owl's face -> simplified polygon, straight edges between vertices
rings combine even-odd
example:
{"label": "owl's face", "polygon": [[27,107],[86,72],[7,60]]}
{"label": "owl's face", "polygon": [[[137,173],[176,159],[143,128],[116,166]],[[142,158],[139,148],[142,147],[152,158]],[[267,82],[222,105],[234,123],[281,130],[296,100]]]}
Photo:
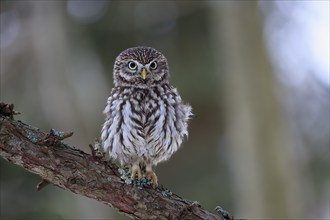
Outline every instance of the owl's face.
{"label": "owl's face", "polygon": [[169,73],[167,61],[165,57],[161,53],[154,49],[150,47],[134,47],[125,50],[119,54],[115,61],[114,68],[114,82],[115,86],[129,86],[143,88],[151,87],[163,84],[163,83],[168,82]]}

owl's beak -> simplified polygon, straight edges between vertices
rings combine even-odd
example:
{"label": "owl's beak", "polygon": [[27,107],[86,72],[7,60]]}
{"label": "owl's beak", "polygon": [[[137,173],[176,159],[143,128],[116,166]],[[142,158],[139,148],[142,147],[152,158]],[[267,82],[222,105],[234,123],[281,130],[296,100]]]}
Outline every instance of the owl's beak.
{"label": "owl's beak", "polygon": [[143,79],[145,79],[147,74],[146,70],[144,68],[141,73],[140,73]]}

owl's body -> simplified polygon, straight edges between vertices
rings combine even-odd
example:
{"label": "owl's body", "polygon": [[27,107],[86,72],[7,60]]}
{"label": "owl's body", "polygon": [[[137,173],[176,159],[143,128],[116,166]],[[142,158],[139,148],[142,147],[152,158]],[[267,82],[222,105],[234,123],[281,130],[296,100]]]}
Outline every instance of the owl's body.
{"label": "owl's body", "polygon": [[168,77],[169,76],[167,62],[164,56],[153,48],[143,47],[137,47],[125,50],[117,57],[114,68],[114,87],[108,100],[104,112],[106,119],[102,129],[102,139],[104,151],[109,153],[110,157],[118,161],[123,165],[130,165],[132,173],[132,180],[136,177],[141,178],[142,174],[141,170],[145,170],[146,177],[151,179],[154,187],[157,185],[157,177],[152,169],[160,162],[168,160],[179,148],[185,136],[188,136],[187,126],[187,122],[192,113],[189,105],[182,103],[181,98],[176,89],[169,84]]}

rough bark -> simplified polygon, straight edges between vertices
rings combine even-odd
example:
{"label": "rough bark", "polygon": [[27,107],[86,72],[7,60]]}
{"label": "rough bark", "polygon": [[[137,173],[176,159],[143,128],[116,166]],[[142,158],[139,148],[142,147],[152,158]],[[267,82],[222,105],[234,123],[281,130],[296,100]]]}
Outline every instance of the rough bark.
{"label": "rough bark", "polygon": [[27,170],[40,176],[43,180],[38,186],[38,191],[50,183],[57,186],[102,202],[135,219],[223,219],[223,217],[218,216],[209,212],[201,207],[197,202],[188,201],[173,193],[163,187],[151,188],[141,188],[126,184],[120,177],[117,166],[106,161],[94,155],[88,154],[78,149],[69,146],[61,141],[72,133],[58,133],[53,130],[49,133],[43,132],[36,128],[19,121],[12,119],[13,112],[6,113],[0,109],[0,154],[2,158]]}

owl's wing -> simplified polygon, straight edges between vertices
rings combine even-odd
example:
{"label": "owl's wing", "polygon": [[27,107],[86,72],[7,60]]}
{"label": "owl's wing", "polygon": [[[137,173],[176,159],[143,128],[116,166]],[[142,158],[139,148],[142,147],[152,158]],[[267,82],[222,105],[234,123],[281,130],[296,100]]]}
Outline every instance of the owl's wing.
{"label": "owl's wing", "polygon": [[108,152],[111,151],[112,147],[111,139],[109,138],[110,132],[109,130],[111,125],[112,125],[116,114],[115,113],[115,107],[117,100],[118,102],[119,94],[119,90],[116,86],[115,88],[113,88],[109,97],[107,100],[107,103],[105,108],[103,112],[106,118],[105,123],[103,124],[101,136],[102,141],[103,145],[104,152]]}
{"label": "owl's wing", "polygon": [[175,123],[177,127],[180,132],[182,137],[184,136],[188,136],[188,121],[191,117],[193,115],[192,112],[192,107],[188,104],[183,102],[180,95],[177,90],[177,89],[172,86],[171,87],[170,93],[175,102],[175,109],[176,119],[177,119]]}

